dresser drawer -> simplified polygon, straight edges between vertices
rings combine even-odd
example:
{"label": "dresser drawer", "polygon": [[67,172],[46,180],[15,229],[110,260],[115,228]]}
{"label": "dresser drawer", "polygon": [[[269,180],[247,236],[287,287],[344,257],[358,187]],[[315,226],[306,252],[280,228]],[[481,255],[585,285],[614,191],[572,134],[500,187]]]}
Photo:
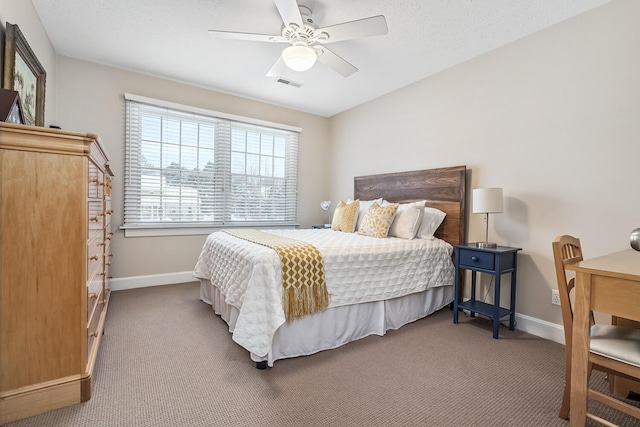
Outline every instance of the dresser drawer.
{"label": "dresser drawer", "polygon": [[94,313],[101,311],[102,305],[97,303],[104,298],[102,286],[102,281],[95,280],[95,281],[90,283],[87,289],[87,326],[90,326],[93,321]]}
{"label": "dresser drawer", "polygon": [[88,174],[88,198],[93,199],[99,199],[103,198],[104,178],[103,172],[91,161],[89,161]]}
{"label": "dresser drawer", "polygon": [[[101,293],[95,306],[95,310],[93,311],[92,315],[89,319],[87,329],[87,355],[89,355],[97,350],[94,347],[97,342],[97,337],[101,332],[99,329],[100,324],[100,320],[104,306],[103,294]],[[91,361],[91,355],[87,358]]]}
{"label": "dresser drawer", "polygon": [[87,246],[87,275],[86,280],[91,281],[99,267],[100,267],[102,263],[103,249],[103,240],[99,234],[92,239],[88,241]]}
{"label": "dresser drawer", "polygon": [[112,193],[112,180],[110,176],[106,175],[105,174],[104,185],[104,194],[106,197],[110,197]]}
{"label": "dresser drawer", "polygon": [[103,201],[88,201],[88,232],[89,238],[92,238],[96,232],[100,231],[104,226],[103,217],[104,219],[103,205]]}
{"label": "dresser drawer", "polygon": [[109,232],[111,228],[111,226],[110,228],[112,213],[113,215],[113,211],[111,207],[111,200],[106,198],[105,202],[105,206],[104,213],[105,211],[104,219],[105,227]]}
{"label": "dresser drawer", "polygon": [[110,241],[106,241],[106,250],[104,256],[104,262],[105,280],[109,278],[110,275],[109,270],[110,272],[110,267],[112,263],[112,259],[113,255],[110,251]]}
{"label": "dresser drawer", "polygon": [[495,259],[494,254],[481,251],[477,251],[470,249],[460,249],[460,266],[463,267],[477,268],[490,270],[494,270],[494,261]]}

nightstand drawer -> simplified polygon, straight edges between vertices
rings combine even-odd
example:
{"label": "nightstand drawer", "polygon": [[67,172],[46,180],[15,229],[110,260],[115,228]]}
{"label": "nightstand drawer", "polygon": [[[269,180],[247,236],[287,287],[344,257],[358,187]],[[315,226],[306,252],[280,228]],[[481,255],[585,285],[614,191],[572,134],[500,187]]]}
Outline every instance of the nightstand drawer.
{"label": "nightstand drawer", "polygon": [[474,268],[478,268],[490,270],[494,270],[494,263],[495,257],[493,253],[489,253],[480,251],[476,251],[467,249],[461,249],[460,252],[460,266],[462,267],[466,266]]}

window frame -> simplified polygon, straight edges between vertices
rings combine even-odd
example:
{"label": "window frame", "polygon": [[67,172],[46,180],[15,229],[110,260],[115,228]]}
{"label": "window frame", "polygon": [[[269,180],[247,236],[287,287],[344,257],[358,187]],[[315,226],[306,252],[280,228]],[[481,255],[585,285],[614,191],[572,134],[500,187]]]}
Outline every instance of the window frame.
{"label": "window frame", "polygon": [[[298,134],[303,130],[299,127],[214,111],[197,107],[125,93],[125,122],[126,126],[124,162],[125,175],[122,201],[123,211],[123,219],[120,228],[124,230],[125,237],[187,235],[204,235],[221,228],[297,228],[298,142]],[[168,117],[173,113],[200,116],[222,122],[222,127],[227,126],[228,140],[216,140],[214,147],[216,153],[214,157],[216,181],[223,184],[223,197],[216,199],[215,206],[219,215],[222,211],[225,215],[220,219],[213,221],[146,222],[141,219],[142,199],[142,182],[131,178],[137,173],[140,177],[143,168],[138,159],[143,158],[139,151],[142,144],[140,125],[141,119],[131,118],[130,108],[137,108],[142,104],[149,108],[166,109]],[[230,213],[233,208],[231,187],[232,173],[231,156],[233,143],[231,136],[234,129],[255,132],[262,132],[266,135],[285,135],[287,147],[284,176],[285,188],[287,204],[276,207],[288,218],[282,220],[259,220],[255,221],[233,220]],[[134,213],[129,215],[139,215],[132,221],[128,221],[127,207]],[[136,130],[132,131],[131,120],[135,122]],[[271,155],[271,161],[275,163],[275,155]],[[220,148],[224,154],[218,157]],[[167,166],[161,166],[159,170],[165,170]],[[132,184],[137,187],[130,190]]]}

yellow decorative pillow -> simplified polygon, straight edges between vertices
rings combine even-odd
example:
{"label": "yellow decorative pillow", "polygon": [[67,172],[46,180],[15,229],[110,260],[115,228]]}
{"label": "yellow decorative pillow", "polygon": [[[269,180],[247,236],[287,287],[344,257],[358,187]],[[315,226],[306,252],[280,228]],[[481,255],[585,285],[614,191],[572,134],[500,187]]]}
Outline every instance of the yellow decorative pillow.
{"label": "yellow decorative pillow", "polygon": [[390,204],[383,207],[380,206],[375,202],[366,213],[359,230],[358,229],[358,234],[379,238],[386,238],[391,225],[398,208],[399,204],[397,203]]}
{"label": "yellow decorative pillow", "polygon": [[340,201],[335,210],[331,227],[332,230],[353,233],[355,229],[358,215],[359,200],[356,200],[348,204]]}

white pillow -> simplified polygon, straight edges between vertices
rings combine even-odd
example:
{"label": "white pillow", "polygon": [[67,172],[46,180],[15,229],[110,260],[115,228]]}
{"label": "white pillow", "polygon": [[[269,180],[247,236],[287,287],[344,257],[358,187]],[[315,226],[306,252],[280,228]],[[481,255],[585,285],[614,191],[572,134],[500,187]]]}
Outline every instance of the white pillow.
{"label": "white pillow", "polygon": [[424,213],[424,201],[414,203],[400,204],[396,214],[389,230],[388,236],[393,237],[397,237],[410,240],[414,238],[419,230]]}
{"label": "white pillow", "polygon": [[[360,229],[363,220],[366,213],[371,206],[375,203],[382,205],[384,199],[380,198],[379,199],[369,200],[360,200],[359,205],[357,221],[355,229],[356,231]],[[347,203],[351,203],[351,199],[347,199]]]}
{"label": "white pillow", "polygon": [[435,232],[445,219],[446,213],[438,209],[429,207],[424,207],[424,213],[421,224],[416,237],[425,239],[432,238]]}

